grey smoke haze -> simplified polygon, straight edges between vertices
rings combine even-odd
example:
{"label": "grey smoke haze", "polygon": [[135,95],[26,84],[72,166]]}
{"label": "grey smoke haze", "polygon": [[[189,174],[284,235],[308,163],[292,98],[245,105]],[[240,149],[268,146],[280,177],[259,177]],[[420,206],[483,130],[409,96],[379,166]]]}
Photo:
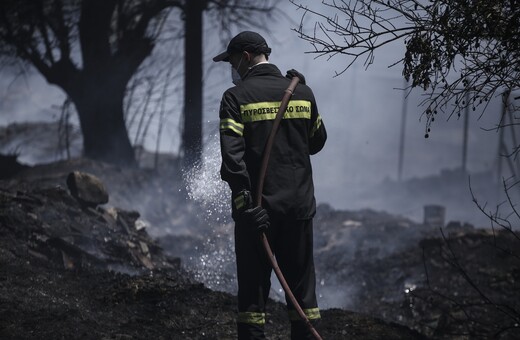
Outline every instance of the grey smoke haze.
{"label": "grey smoke haze", "polygon": [[[366,207],[367,202],[358,199],[360,194],[385,179],[397,179],[399,137],[404,93],[396,88],[403,88],[400,64],[392,68],[387,67],[401,57],[405,46],[396,45],[377,51],[374,64],[365,70],[361,63],[350,69],[340,76],[334,78],[335,72],[343,70],[346,62],[340,55],[329,60],[325,57],[315,59],[315,55],[304,53],[313,49],[310,44],[300,39],[291,29],[297,26],[303,13],[284,0],[279,6],[293,21],[283,20],[273,23],[267,30],[254,29],[266,37],[273,50],[270,60],[283,71],[294,68],[305,74],[308,83],[314,90],[320,112],[328,129],[329,139],[324,150],[313,158],[317,203],[327,203],[337,209],[357,209]],[[421,99],[421,93],[414,92],[409,96],[403,174],[403,179],[436,175],[443,169],[455,169],[462,165],[462,119],[438,119],[433,126],[429,139],[424,139],[425,121],[420,119],[421,108],[417,107]],[[53,106],[62,104],[65,97],[61,90],[46,83],[41,76],[34,74],[28,79],[19,78],[12,84],[13,75],[4,72],[0,80],[0,118],[2,125],[17,121],[32,120],[57,120],[60,114]],[[219,33],[212,29],[212,23],[205,21],[205,94],[204,110],[205,128],[204,135],[209,136],[216,131],[218,124],[218,112],[220,97],[223,91],[232,85],[229,64],[211,62],[211,58],[225,47],[220,44]],[[485,132],[481,128],[493,128],[500,113],[500,104],[497,99],[479,120],[479,111],[471,112],[467,167],[470,173],[492,170],[497,161],[498,136],[497,132]],[[167,136],[161,146],[161,151],[178,152],[178,119],[170,119],[165,129]],[[422,214],[423,204],[440,202],[416,202],[390,212],[410,216],[418,220]],[[376,209],[387,209],[385,205],[379,201],[368,207]],[[145,147],[155,150],[155,140],[149,140]],[[178,115],[179,107],[172,105],[167,110]],[[448,219],[454,215],[448,206],[447,211]],[[312,18],[308,17],[308,22],[312,28]],[[26,150],[22,150],[22,161]]]}
{"label": "grey smoke haze", "polygon": [[[298,25],[302,11],[297,12],[286,0],[279,5],[294,21],[273,22],[268,30],[258,30],[268,41],[273,50],[270,60],[283,71],[294,68],[305,74],[308,83],[313,89],[329,135],[329,140],[324,150],[312,158],[318,203],[328,203],[334,208],[352,210],[364,208],[381,209],[421,221],[423,204],[444,203],[436,197],[421,199],[411,196],[406,204],[396,207],[386,203],[395,199],[390,195],[377,192],[377,184],[388,178],[397,179],[399,138],[403,100],[401,66],[387,67],[401,57],[405,47],[399,45],[391,46],[377,52],[375,63],[366,70],[360,63],[339,77],[334,77],[336,71],[344,70],[345,60],[340,57],[315,59],[315,55],[305,53],[313,48],[290,30]],[[211,58],[224,49],[218,32],[206,20],[205,41],[204,135],[206,139],[206,164],[195,176],[188,189],[192,199],[207,204],[207,218],[221,215],[228,208],[227,187],[218,180],[218,140],[215,136],[218,130],[218,111],[221,94],[231,85],[230,69],[228,64],[212,62]],[[437,175],[444,169],[454,169],[461,166],[463,120],[455,117],[448,121],[444,118],[436,120],[428,139],[424,138],[425,121],[420,119],[421,92],[413,92],[409,97],[403,175],[404,179]],[[14,75],[4,70],[0,79],[0,121],[2,125],[18,121],[57,121],[60,111],[55,107],[62,104],[66,95],[58,88],[48,85],[40,75],[33,73],[28,79],[20,78],[12,82]],[[192,250],[198,277],[211,288],[234,290],[234,255],[232,247],[232,225],[225,218],[220,229],[205,231],[207,252],[201,255],[198,249]],[[497,122],[501,109],[498,99],[479,120],[479,111],[471,113],[468,146],[468,169],[471,173],[494,169],[497,163],[498,133],[484,131],[480,128],[492,128]],[[317,285],[321,307],[340,307],[351,304],[348,298],[356,295],[357,286],[345,286],[343,282],[325,282],[320,277]],[[182,93],[179,98],[170,102],[167,107],[170,117],[165,125],[164,141],[160,151],[176,153],[179,147],[178,116],[182,106]],[[481,214],[471,203],[468,191],[461,194],[461,200],[468,200],[463,215],[458,207],[447,205],[447,220],[465,218],[468,222],[482,221]],[[274,277],[272,297],[282,298],[281,288]],[[22,161],[30,162],[30,149],[20,149]],[[155,141],[152,137],[145,146],[151,150],[155,150]],[[366,198],[365,191],[371,191],[372,196]]]}
{"label": "grey smoke haze", "polygon": [[[366,70],[361,61],[339,76],[335,77],[336,72],[342,71],[348,62],[341,56],[336,56],[331,59],[306,52],[314,50],[310,44],[298,38],[293,29],[299,25],[302,11],[295,11],[295,7],[285,1],[281,6],[294,22],[275,22],[268,30],[257,30],[265,36],[273,50],[269,60],[283,71],[294,68],[303,73],[314,92],[329,135],[328,143],[323,151],[313,157],[313,163],[317,201],[341,209],[357,209],[367,207],[367,201],[359,200],[359,195],[369,190],[375,190],[374,185],[385,179],[398,179],[398,152],[402,111],[404,102],[402,66],[387,67],[403,57],[405,44],[391,45],[377,51],[374,63]],[[407,96],[407,113],[403,170],[402,175],[404,179],[437,175],[444,169],[456,169],[462,166],[463,138],[463,120],[455,116],[448,120],[448,116],[440,116],[433,125],[430,138],[425,139],[425,119],[421,120],[422,108],[418,106],[424,95],[421,91],[415,91]],[[471,112],[469,122],[467,169],[470,173],[494,170],[497,164],[498,133],[482,130],[492,128],[497,124],[501,111],[501,105],[498,97],[488,108],[483,116],[480,111]],[[219,95],[230,85],[229,65],[207,65],[211,72],[208,82],[212,84],[211,89]],[[410,204],[390,212],[406,215],[415,219],[422,218],[423,204],[444,204],[438,199],[421,201],[412,199]],[[206,120],[215,127],[218,114],[218,97],[205,102]],[[447,220],[465,218],[474,224],[481,218],[470,220],[469,215],[482,215],[475,209],[460,215],[460,209],[447,207]],[[368,205],[375,209],[388,209],[383,198]],[[308,15],[305,22],[310,30],[314,27],[314,19]],[[210,59],[219,50],[210,48],[206,60]],[[310,1],[302,1],[325,10],[327,8]],[[464,195],[471,202],[470,193],[467,189]]]}

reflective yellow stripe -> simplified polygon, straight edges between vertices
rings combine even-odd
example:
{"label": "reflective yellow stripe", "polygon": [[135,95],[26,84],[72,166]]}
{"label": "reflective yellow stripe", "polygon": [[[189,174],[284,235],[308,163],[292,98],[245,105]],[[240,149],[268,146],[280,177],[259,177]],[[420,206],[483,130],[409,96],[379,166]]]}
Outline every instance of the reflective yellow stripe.
{"label": "reflective yellow stripe", "polygon": [[[320,313],[319,308],[312,308],[308,309],[303,309],[304,314],[306,315],[309,320],[311,320],[320,319],[321,317]],[[290,310],[288,311],[289,315],[289,319],[293,321],[301,320],[300,316],[296,310]]]}
{"label": "reflective yellow stripe", "polygon": [[[281,102],[260,102],[256,103],[252,103],[240,106],[240,112],[243,123],[267,120],[274,120],[278,111]],[[289,102],[283,118],[286,119],[297,119],[295,118],[307,119],[311,119],[311,105],[310,101],[304,100],[291,100]]]}
{"label": "reflective yellow stripe", "polygon": [[230,118],[225,118],[220,120],[220,130],[223,131],[227,130],[231,130],[238,134],[240,136],[244,135],[243,134],[244,125],[240,123],[239,123],[234,120]]}
{"label": "reflective yellow stripe", "polygon": [[235,207],[236,209],[240,209],[245,206],[245,199],[244,195],[238,195],[234,200]]}
{"label": "reflective yellow stripe", "polygon": [[313,137],[315,133],[320,127],[322,123],[322,119],[320,115],[319,114],[314,124],[313,128],[311,132],[310,137]]}
{"label": "reflective yellow stripe", "polygon": [[264,325],[265,323],[265,313],[251,312],[239,312],[238,315],[237,322],[242,323],[254,324],[259,325]]}

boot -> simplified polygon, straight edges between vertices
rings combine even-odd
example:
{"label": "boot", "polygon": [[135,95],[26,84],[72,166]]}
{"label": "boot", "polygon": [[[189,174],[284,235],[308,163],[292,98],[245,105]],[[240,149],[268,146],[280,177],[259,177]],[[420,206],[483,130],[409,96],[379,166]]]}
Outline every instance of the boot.
{"label": "boot", "polygon": [[[308,325],[303,321],[291,321],[291,340],[315,340],[314,336],[309,329]],[[311,323],[315,329],[319,332],[317,325],[319,325],[319,319],[317,320],[312,320]]]}
{"label": "boot", "polygon": [[263,325],[259,325],[243,323],[237,323],[237,328],[238,340],[265,340],[264,326]]}

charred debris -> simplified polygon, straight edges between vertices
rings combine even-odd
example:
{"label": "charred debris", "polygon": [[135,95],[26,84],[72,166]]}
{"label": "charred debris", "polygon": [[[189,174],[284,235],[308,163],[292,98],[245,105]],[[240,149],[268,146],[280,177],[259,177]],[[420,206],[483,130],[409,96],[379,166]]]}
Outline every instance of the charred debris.
{"label": "charred debris", "polygon": [[[159,170],[124,169],[82,159],[75,159],[26,168],[0,183],[0,337],[5,338],[164,339],[235,339],[235,296],[229,292],[210,290],[197,279],[179,250],[196,246],[204,253],[199,234],[208,226],[195,217],[195,206],[186,203],[175,159],[167,159]],[[369,210],[339,211],[321,204],[316,219],[315,244],[318,284],[324,296],[336,294],[343,307],[324,310],[319,332],[325,339],[444,339],[495,338],[514,339],[518,332],[520,301],[520,275],[519,240],[513,230],[479,229],[469,225],[452,223],[439,229],[386,213]],[[271,340],[288,338],[288,323],[284,305],[273,300],[269,305],[267,330]],[[153,230],[167,225],[172,228],[189,227],[193,233],[180,235],[161,235]]]}

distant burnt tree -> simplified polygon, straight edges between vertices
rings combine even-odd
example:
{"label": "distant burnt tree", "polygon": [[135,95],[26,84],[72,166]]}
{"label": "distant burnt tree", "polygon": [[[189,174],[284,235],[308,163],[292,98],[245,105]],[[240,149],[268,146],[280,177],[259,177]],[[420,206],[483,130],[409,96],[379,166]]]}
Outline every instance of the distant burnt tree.
{"label": "distant burnt tree", "polygon": [[[179,0],[136,0],[130,1],[108,0],[44,0],[30,1],[4,0],[0,3],[0,55],[6,60],[19,60],[34,66],[48,82],[61,88],[74,104],[79,117],[84,143],[84,155],[90,158],[127,166],[136,165],[134,151],[128,135],[123,104],[129,82],[146,58],[150,56],[165,25],[165,20],[185,20],[187,1]],[[226,22],[223,18],[236,19],[251,10],[269,8],[267,0],[261,2],[262,6],[251,6],[252,1],[222,0],[198,0],[201,4],[201,9],[218,13],[228,27],[233,22]],[[176,17],[167,15],[172,9],[180,12]],[[194,115],[194,119],[201,120],[201,116]],[[193,117],[185,117],[189,121]]]}
{"label": "distant burnt tree", "polygon": [[137,7],[136,2],[104,1],[7,1],[0,2],[0,39],[3,51],[30,63],[43,75],[48,82],[61,87],[74,103],[79,116],[84,142],[84,153],[86,157],[126,165],[132,165],[136,162],[124,120],[123,101],[127,84],[141,63],[153,50],[156,31],[153,27],[160,24],[160,13],[167,6],[166,2],[153,1],[141,2]]}
{"label": "distant burnt tree", "polygon": [[185,42],[184,49],[185,53],[184,74],[184,122],[182,138],[182,149],[184,153],[184,165],[189,167],[200,162],[203,148],[202,141],[202,114],[203,90],[202,86],[203,72],[203,12],[208,12],[209,25],[218,27],[221,38],[227,46],[233,27],[245,28],[260,27],[264,28],[269,27],[266,19],[272,17],[277,1],[271,0],[188,0],[185,5],[183,14],[185,18]]}
{"label": "distant burnt tree", "polygon": [[[403,56],[391,66],[402,64],[404,78],[411,81],[411,87],[418,87],[427,91],[427,98],[423,102],[427,119],[426,126],[428,130],[437,113],[459,114],[464,107],[474,109],[481,104],[485,105],[492,98],[520,87],[520,7],[517,0],[433,0],[429,1],[407,0],[385,0],[325,1],[306,5],[300,0],[290,0],[294,5],[303,10],[302,22],[297,31],[302,39],[310,42],[314,48],[310,52],[319,56],[342,57],[346,59],[345,69],[339,71],[338,76],[359,60],[367,67],[373,62],[376,50],[388,44],[404,44],[406,48]],[[308,28],[305,19],[316,19]]]}

